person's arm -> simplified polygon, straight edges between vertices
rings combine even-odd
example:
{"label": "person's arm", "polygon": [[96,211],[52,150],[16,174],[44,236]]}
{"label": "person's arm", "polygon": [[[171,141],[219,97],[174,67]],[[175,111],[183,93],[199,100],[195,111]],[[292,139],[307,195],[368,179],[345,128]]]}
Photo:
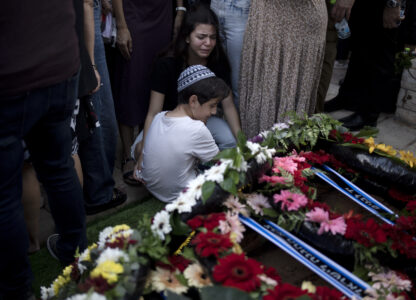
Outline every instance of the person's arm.
{"label": "person's arm", "polygon": [[238,113],[233,100],[232,93],[230,92],[229,96],[228,96],[221,102],[223,108],[224,114],[232,132],[236,139],[237,139],[237,135],[240,130],[241,132],[241,127]]}
{"label": "person's arm", "polygon": [[125,20],[122,0],[113,0],[113,9],[116,21],[117,31],[117,44],[122,55],[126,60],[130,60],[132,51],[133,51],[132,40],[130,33]]}
{"label": "person's arm", "polygon": [[351,10],[355,1],[356,0],[337,0],[333,7],[331,12],[331,16],[335,22],[340,22],[344,17],[348,20],[350,16]]}
{"label": "person's arm", "polygon": [[181,8],[178,10],[176,10],[176,16],[174,21],[173,36],[173,40],[176,40],[176,38],[179,32],[180,27],[184,17],[186,8],[184,6],[184,1],[182,0],[176,0],[176,8]]}
{"label": "person's arm", "polygon": [[140,178],[136,176],[136,170],[141,170],[141,167],[143,159],[143,149],[146,135],[149,128],[156,114],[162,111],[165,97],[165,95],[161,93],[152,90],[151,93],[148,113],[147,113],[144,125],[143,132],[143,137],[141,142],[137,144],[135,151],[137,153],[139,153],[138,159],[134,168],[134,177],[136,180],[140,180]]}
{"label": "person's arm", "polygon": [[101,80],[100,76],[95,64],[94,52],[95,40],[94,16],[94,7],[93,0],[84,0],[83,4],[84,12],[84,36],[85,46],[87,50],[89,56],[94,70],[97,81],[97,85],[95,89],[90,92],[93,93],[97,92],[100,88]]}

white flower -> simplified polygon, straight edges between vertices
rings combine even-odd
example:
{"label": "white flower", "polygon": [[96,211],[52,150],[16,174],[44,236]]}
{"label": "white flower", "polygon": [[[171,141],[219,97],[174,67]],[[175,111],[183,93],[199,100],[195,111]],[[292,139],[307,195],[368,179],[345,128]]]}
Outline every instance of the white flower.
{"label": "white flower", "polygon": [[122,258],[124,262],[128,262],[129,260],[129,258],[125,252],[119,249],[115,248],[107,248],[102,252],[96,262],[97,265],[103,262],[108,260],[112,261],[117,262]]}
{"label": "white flower", "polygon": [[212,283],[210,279],[204,271],[200,264],[196,263],[194,263],[190,265],[184,270],[184,277],[187,279],[189,286],[192,286],[200,288],[205,286],[212,285]]}
{"label": "white flower", "polygon": [[270,131],[262,131],[261,133],[260,131],[260,136],[262,136],[265,140],[267,138],[270,133]]}
{"label": "white flower", "polygon": [[160,292],[166,290],[170,290],[178,294],[182,294],[188,290],[188,288],[180,283],[176,276],[174,276],[178,273],[174,273],[169,270],[158,267],[156,267],[156,271],[152,271],[150,274],[150,279],[152,286],[155,291]]}
{"label": "white flower", "polygon": [[271,286],[275,286],[277,285],[277,281],[269,277],[264,274],[260,274],[262,275],[258,275],[259,279],[262,281],[266,284]]}
{"label": "white flower", "polygon": [[396,288],[400,290],[401,291],[410,291],[412,287],[412,285],[410,281],[409,280],[405,280],[399,277],[396,272],[390,270],[387,272],[374,274],[376,273],[370,272],[369,274],[374,282],[375,282],[372,287],[378,290],[379,289],[385,289]]}
{"label": "white flower", "polygon": [[67,298],[67,300],[106,300],[107,298],[103,295],[99,294],[95,292],[91,293],[93,294],[78,294],[74,295],[71,297]]}
{"label": "white flower", "polygon": [[266,208],[271,208],[271,206],[268,201],[268,200],[264,195],[260,194],[249,194],[247,198],[247,203],[255,212],[255,213],[260,215],[263,216],[263,209]]}
{"label": "white flower", "polygon": [[221,164],[213,166],[204,173],[205,177],[205,179],[211,181],[215,182],[220,183],[224,181],[224,174],[228,166],[229,165],[225,164],[221,163]]}
{"label": "white flower", "polygon": [[236,241],[232,241],[239,243],[243,238],[243,233],[246,229],[245,228],[240,221],[238,215],[231,212],[227,212],[226,216],[226,220],[220,220],[219,224],[219,228],[222,234],[224,234],[231,233]]}
{"label": "white flower", "polygon": [[165,206],[166,211],[171,212],[175,211],[176,210],[180,213],[190,212],[192,211],[192,207],[196,204],[196,202],[195,198],[191,197],[186,193],[180,193],[179,196],[176,200],[169,204]]}
{"label": "white flower", "polygon": [[[226,164],[229,168],[236,170],[239,172],[246,172],[248,168],[248,166],[247,162],[243,159],[241,163],[240,167],[238,167],[234,166],[233,160],[229,159],[220,159],[220,160],[222,164]],[[237,147],[238,155],[241,155],[241,150],[238,148]]]}
{"label": "white flower", "polygon": [[205,181],[205,176],[201,174],[197,177],[189,182],[187,188],[186,194],[195,199],[199,199],[201,197],[202,193],[202,186]]}
{"label": "white flower", "polygon": [[151,229],[155,235],[156,235],[162,240],[166,239],[165,238],[165,234],[167,234],[171,232],[172,228],[170,224],[170,216],[168,212],[166,211],[159,211],[154,217],[153,224],[151,225]]}
{"label": "white flower", "polygon": [[52,286],[48,288],[47,288],[43,286],[41,288],[41,298],[42,300],[46,300],[51,298],[55,296],[54,291],[52,287]]}
{"label": "white flower", "polygon": [[281,130],[290,128],[289,127],[289,125],[285,123],[277,123],[273,125],[272,130],[276,130],[276,129],[280,131]]}
{"label": "white flower", "polygon": [[232,195],[231,194],[223,204],[225,206],[229,209],[230,209],[233,214],[240,214],[240,213],[245,216],[249,216],[249,214],[246,208],[246,205],[240,203],[238,198]]}
{"label": "white flower", "polygon": [[113,227],[109,226],[111,227],[107,227],[100,232],[99,236],[98,247],[99,249],[103,249],[105,245],[107,239],[113,232]]}
{"label": "white flower", "polygon": [[255,157],[258,164],[260,165],[266,162],[267,160],[267,156],[262,152],[261,152],[257,155],[255,156],[257,157]]}
{"label": "white flower", "polygon": [[247,140],[246,145],[250,150],[252,155],[256,155],[261,149],[261,148],[260,144],[251,142]]}

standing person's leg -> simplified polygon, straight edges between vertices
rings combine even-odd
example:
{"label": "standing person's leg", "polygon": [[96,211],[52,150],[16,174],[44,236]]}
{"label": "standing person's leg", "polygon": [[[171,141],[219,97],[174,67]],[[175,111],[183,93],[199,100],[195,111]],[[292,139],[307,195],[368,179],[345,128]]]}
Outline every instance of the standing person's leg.
{"label": "standing person's leg", "polygon": [[102,86],[97,92],[92,95],[92,100],[96,114],[100,123],[99,127],[95,128],[91,136],[80,142],[79,155],[82,166],[84,181],[84,193],[86,210],[87,214],[93,214],[125,202],[126,197],[114,197],[113,191],[115,183],[113,177],[113,173],[117,140],[117,126],[111,89],[105,56],[104,46],[101,34],[100,23],[101,25],[101,7],[100,2],[96,0],[94,4],[95,32],[95,46],[94,53],[96,66],[101,77]]}
{"label": "standing person's leg", "polygon": [[[320,113],[324,112],[324,106],[326,95],[327,94],[332,75],[333,68],[336,56],[337,50],[337,43],[338,39],[336,30],[334,22],[329,15],[326,35],[326,39],[325,52],[322,70],[318,88],[317,100],[315,110],[316,113]],[[328,16],[329,14],[329,4],[327,0]]]}
{"label": "standing person's leg", "polygon": [[26,228],[21,200],[22,190],[23,147],[21,142],[24,116],[24,106],[26,95],[20,97],[15,97],[7,99],[0,99],[0,208],[0,257],[3,257],[0,261],[0,299],[25,299],[31,287],[32,275],[27,254],[29,244],[29,240]]}
{"label": "standing person's leg", "polygon": [[211,8],[217,15],[220,21],[221,30],[224,32],[224,48],[227,54],[230,63],[231,71],[231,82],[233,94],[233,99],[237,109],[239,108],[238,84],[239,80],[240,66],[241,55],[245,30],[250,7],[250,0],[239,1],[238,6],[236,5],[235,1],[229,1],[211,0]]}
{"label": "standing person's leg", "polygon": [[[55,254],[63,264],[72,263],[77,247],[81,251],[86,247],[85,214],[82,190],[74,168],[74,164],[71,154],[72,138],[70,126],[70,119],[74,109],[78,82],[76,75],[60,84],[54,85],[48,89],[45,99],[47,110],[40,120],[31,128],[25,138],[36,172],[48,195],[48,199],[59,237],[54,246]],[[31,111],[39,103],[34,98],[31,102],[27,101],[28,107],[27,111]]]}
{"label": "standing person's leg", "polygon": [[28,233],[29,235],[29,248],[28,253],[30,254],[38,251],[40,247],[39,242],[39,220],[41,201],[42,198],[40,189],[40,185],[36,177],[36,174],[32,165],[30,162],[25,162],[23,166],[22,174],[23,180],[22,179],[23,185],[22,202],[24,210],[24,215]]}

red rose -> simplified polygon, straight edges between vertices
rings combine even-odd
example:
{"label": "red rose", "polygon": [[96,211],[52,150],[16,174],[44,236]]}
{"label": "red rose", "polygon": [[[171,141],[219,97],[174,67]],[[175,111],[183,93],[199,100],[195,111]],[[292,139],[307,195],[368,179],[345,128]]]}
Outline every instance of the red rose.
{"label": "red rose", "polygon": [[205,233],[201,232],[192,240],[192,244],[196,246],[195,249],[196,253],[202,257],[206,257],[212,255],[216,256],[218,258],[220,253],[224,252],[231,248],[232,248],[233,244],[230,240],[228,235],[217,234],[212,232]]}
{"label": "red rose", "polygon": [[273,267],[266,267],[264,270],[264,274],[268,277],[274,280],[279,284],[281,283],[281,278],[277,272]]}
{"label": "red rose", "polygon": [[407,203],[406,208],[408,211],[413,212],[416,210],[416,201],[411,201]]}
{"label": "red rose", "polygon": [[187,259],[180,255],[173,255],[168,258],[169,262],[176,268],[181,272],[183,272],[188,266],[191,262],[191,261]]}
{"label": "red rose", "polygon": [[315,300],[334,300],[345,299],[344,295],[340,292],[337,290],[324,286],[318,286],[317,285],[315,294],[311,294],[312,299]]}
{"label": "red rose", "polygon": [[226,286],[238,288],[247,292],[253,291],[262,285],[258,275],[264,272],[260,263],[253,259],[248,258],[243,254],[237,254],[233,253],[219,260],[217,265],[213,268],[213,276],[214,280]]}
{"label": "red rose", "polygon": [[269,293],[265,296],[264,295],[263,300],[290,300],[295,299],[303,295],[307,295],[307,291],[302,290],[299,288],[295,286],[285,283],[281,285],[277,285],[273,290],[268,290]]}
{"label": "red rose", "polygon": [[410,216],[400,216],[396,221],[396,225],[401,229],[406,231],[410,234],[412,235],[416,235],[416,217]]}
{"label": "red rose", "polygon": [[198,215],[195,217],[187,221],[187,224],[194,230],[200,227],[204,227],[208,230],[211,230],[219,226],[219,222],[222,220],[226,220],[224,219],[226,218],[224,213],[211,213],[213,214],[205,215]]}
{"label": "red rose", "polygon": [[116,284],[108,284],[107,280],[102,277],[103,276],[97,276],[99,277],[92,278],[90,277],[86,279],[84,283],[82,283],[78,284],[78,289],[82,292],[87,293],[92,287],[95,292],[96,292],[100,294],[104,294],[107,291],[115,287]]}
{"label": "red rose", "polygon": [[385,233],[380,225],[373,220],[375,219],[368,219],[365,223],[355,219],[347,219],[347,229],[345,234],[345,238],[352,239],[365,246],[370,247],[378,243],[382,243],[386,242],[387,238]]}

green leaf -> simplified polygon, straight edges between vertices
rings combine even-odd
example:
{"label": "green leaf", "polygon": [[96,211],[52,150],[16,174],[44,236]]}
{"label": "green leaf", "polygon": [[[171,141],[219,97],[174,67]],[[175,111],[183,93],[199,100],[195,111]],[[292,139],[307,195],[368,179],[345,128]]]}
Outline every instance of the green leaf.
{"label": "green leaf", "polygon": [[209,287],[205,287],[200,290],[201,292],[201,300],[209,300],[221,298],[221,300],[253,300],[248,293],[246,293],[243,291],[235,288],[220,286],[213,286]]}
{"label": "green leaf", "polygon": [[238,184],[240,179],[239,173],[235,170],[229,170],[227,176],[228,177],[229,177],[233,180],[234,184]]}
{"label": "green leaf", "polygon": [[215,188],[215,183],[212,181],[205,181],[203,184],[201,189],[202,193],[202,200],[205,205],[205,202],[212,194]]}
{"label": "green leaf", "polygon": [[235,155],[236,157],[237,152],[236,148],[230,148],[222,151],[218,154],[216,156],[214,159],[214,160],[218,160],[222,158],[227,159],[234,159]]}
{"label": "green leaf", "polygon": [[191,249],[193,248],[188,247],[184,247],[182,250],[182,251],[181,255],[185,258],[189,260],[194,261],[196,260],[196,257],[193,250]]}
{"label": "green leaf", "polygon": [[237,144],[240,149],[244,149],[245,145],[246,145],[247,139],[243,132],[241,131],[239,131],[237,135]]}
{"label": "green leaf", "polygon": [[307,295],[303,295],[294,299],[299,300],[308,300],[313,299],[309,296]]}
{"label": "green leaf", "polygon": [[229,177],[225,179],[220,185],[224,190],[234,195],[238,194],[237,193],[237,189],[236,186],[233,181],[230,177]]}
{"label": "green leaf", "polygon": [[263,208],[263,211],[264,215],[268,216],[269,217],[274,218],[278,216],[278,214],[274,209],[270,208]]}
{"label": "green leaf", "polygon": [[178,274],[175,274],[175,276],[182,285],[187,286],[187,281],[185,277],[182,273]]}
{"label": "green leaf", "polygon": [[379,130],[377,128],[368,126],[366,126],[362,129],[355,135],[357,138],[362,137],[367,137],[376,136],[378,134]]}
{"label": "green leaf", "polygon": [[180,219],[180,215],[176,213],[174,213],[171,218],[172,234],[175,235],[188,235],[191,231],[190,227],[186,224]]}

